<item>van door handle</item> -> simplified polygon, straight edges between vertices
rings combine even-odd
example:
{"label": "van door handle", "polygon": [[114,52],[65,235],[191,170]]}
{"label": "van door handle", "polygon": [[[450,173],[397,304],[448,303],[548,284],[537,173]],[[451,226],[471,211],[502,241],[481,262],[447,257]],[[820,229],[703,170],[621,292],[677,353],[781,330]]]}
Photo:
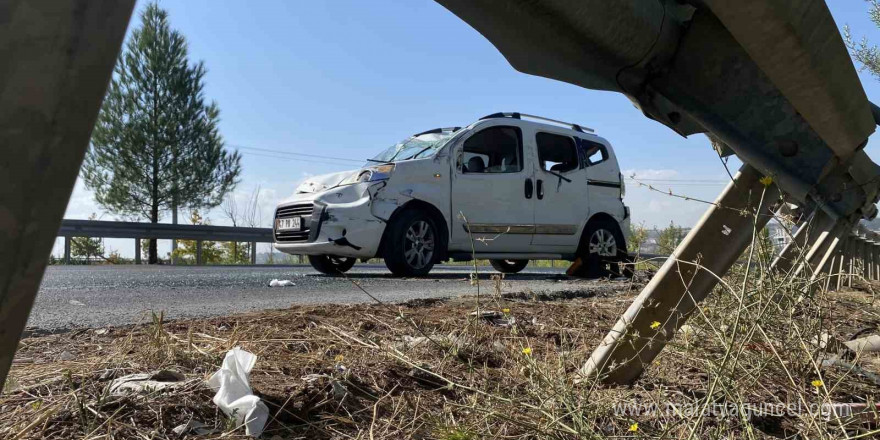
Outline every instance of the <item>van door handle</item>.
{"label": "van door handle", "polygon": [[543,199],[544,194],[543,187],[543,181],[539,179],[538,178],[536,182],[537,184],[537,196],[538,200]]}
{"label": "van door handle", "polygon": [[531,178],[527,178],[525,181],[524,193],[526,199],[530,199],[532,198],[533,190],[533,184]]}

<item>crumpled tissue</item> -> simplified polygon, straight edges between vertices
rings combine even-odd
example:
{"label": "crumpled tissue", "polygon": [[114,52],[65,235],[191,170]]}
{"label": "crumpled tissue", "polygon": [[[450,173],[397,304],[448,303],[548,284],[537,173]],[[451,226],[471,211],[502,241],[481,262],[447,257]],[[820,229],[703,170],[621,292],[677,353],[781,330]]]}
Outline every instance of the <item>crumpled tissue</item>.
{"label": "crumpled tissue", "polygon": [[274,279],[269,282],[269,287],[280,287],[295,286],[294,282],[290,280],[284,280]]}
{"label": "crumpled tissue", "polygon": [[212,401],[228,416],[236,418],[239,423],[245,425],[247,435],[255,437],[260,436],[268,419],[269,413],[267,406],[258,397],[253,394],[249,381],[249,374],[257,359],[256,355],[236,346],[226,354],[221,368],[208,379],[207,383],[216,393]]}

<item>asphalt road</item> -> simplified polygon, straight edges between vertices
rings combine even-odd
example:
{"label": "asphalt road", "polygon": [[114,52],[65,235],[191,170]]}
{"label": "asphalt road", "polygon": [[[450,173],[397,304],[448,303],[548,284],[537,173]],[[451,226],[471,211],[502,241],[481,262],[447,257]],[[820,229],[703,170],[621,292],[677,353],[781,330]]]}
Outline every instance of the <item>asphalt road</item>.
{"label": "asphalt road", "polygon": [[[249,311],[284,308],[294,304],[337,303],[361,303],[373,301],[345,278],[322,276],[309,267],[223,266],[204,267],[140,266],[50,266],[46,272],[27,327],[33,331],[56,331],[66,329],[123,325],[149,321],[149,311],[164,311],[168,319],[216,316]],[[469,281],[470,268],[462,266],[437,266],[427,279],[392,278],[384,266],[357,265],[347,275],[380,300],[387,302],[400,302],[417,298],[449,297],[477,293]],[[503,292],[551,292],[587,289],[597,282],[569,279],[562,274],[562,269],[529,269],[519,274],[506,276]],[[268,287],[268,281],[276,279],[290,279],[296,285],[285,287]],[[486,279],[492,272],[491,268],[481,268],[481,279]],[[483,292],[492,292],[492,282],[482,284]]]}

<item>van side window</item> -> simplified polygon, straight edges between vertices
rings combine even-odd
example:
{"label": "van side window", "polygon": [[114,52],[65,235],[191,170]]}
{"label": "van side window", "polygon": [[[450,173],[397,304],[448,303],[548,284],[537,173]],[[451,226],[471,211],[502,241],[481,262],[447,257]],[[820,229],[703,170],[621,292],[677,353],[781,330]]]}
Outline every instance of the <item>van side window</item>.
{"label": "van side window", "polygon": [[585,166],[592,166],[607,160],[609,156],[605,146],[596,142],[579,139],[578,140],[579,147],[584,158]]}
{"label": "van side window", "polygon": [[483,130],[475,134],[466,140],[463,147],[462,166],[462,173],[512,173],[523,170],[522,149],[522,136],[519,128],[508,126],[495,126]]}
{"label": "van side window", "polygon": [[563,173],[580,168],[580,161],[574,141],[571,137],[548,133],[539,132],[536,136],[538,155],[540,166],[543,170]]}

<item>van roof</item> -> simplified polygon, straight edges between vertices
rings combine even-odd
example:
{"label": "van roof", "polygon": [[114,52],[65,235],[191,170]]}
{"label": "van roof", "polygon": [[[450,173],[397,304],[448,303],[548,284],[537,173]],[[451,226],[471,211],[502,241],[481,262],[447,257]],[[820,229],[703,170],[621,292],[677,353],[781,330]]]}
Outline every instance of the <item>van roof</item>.
{"label": "van roof", "polygon": [[595,133],[594,129],[584,126],[578,124],[561,121],[540,116],[532,115],[516,112],[497,112],[480,118],[480,120],[499,118],[512,118],[521,120],[525,118],[544,122],[548,122],[560,125],[565,126],[575,131],[583,133]]}

